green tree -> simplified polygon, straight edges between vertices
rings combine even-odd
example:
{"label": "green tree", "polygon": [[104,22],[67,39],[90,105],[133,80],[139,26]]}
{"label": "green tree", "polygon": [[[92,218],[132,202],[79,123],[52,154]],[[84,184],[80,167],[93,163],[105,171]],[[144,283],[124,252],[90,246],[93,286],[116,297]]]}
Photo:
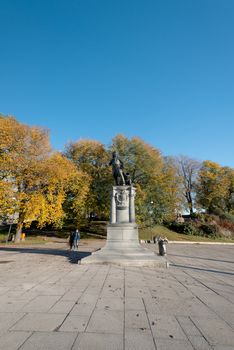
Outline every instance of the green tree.
{"label": "green tree", "polygon": [[90,187],[86,202],[86,211],[89,216],[93,212],[100,216],[108,218],[109,214],[109,195],[111,180],[111,171],[109,167],[109,157],[108,153],[105,148],[100,142],[92,140],[79,140],[81,141],[73,142],[69,143],[66,147],[65,155],[69,159],[76,165],[77,169],[82,171],[88,175],[90,179]]}
{"label": "green tree", "polygon": [[134,137],[131,139],[126,138],[124,135],[118,135],[112,140],[112,144],[110,148],[110,152],[117,151],[119,155],[125,166],[125,170],[131,174],[131,178],[134,184],[147,185],[149,181],[155,178],[161,172],[163,165],[163,160],[160,153],[157,149],[146,143],[138,137]]}
{"label": "green tree", "polygon": [[160,222],[174,218],[176,213],[176,209],[179,205],[178,194],[178,183],[175,168],[167,163],[163,158],[158,150],[137,137],[129,139],[122,135],[118,135],[113,139],[110,151],[117,151],[124,164],[125,172],[129,172],[133,182],[137,189],[136,208],[137,218],[139,222],[146,224]]}
{"label": "green tree", "polygon": [[229,167],[225,167],[224,170],[229,181],[228,189],[228,193],[226,205],[227,212],[234,214],[234,169]]}

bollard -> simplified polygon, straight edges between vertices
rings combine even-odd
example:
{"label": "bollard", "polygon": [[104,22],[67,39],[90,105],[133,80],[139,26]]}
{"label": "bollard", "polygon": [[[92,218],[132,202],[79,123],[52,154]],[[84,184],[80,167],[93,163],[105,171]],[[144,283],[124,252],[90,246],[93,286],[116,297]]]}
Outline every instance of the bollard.
{"label": "bollard", "polygon": [[159,238],[158,242],[159,250],[159,255],[162,256],[166,255],[166,245],[168,242],[168,240],[166,239]]}

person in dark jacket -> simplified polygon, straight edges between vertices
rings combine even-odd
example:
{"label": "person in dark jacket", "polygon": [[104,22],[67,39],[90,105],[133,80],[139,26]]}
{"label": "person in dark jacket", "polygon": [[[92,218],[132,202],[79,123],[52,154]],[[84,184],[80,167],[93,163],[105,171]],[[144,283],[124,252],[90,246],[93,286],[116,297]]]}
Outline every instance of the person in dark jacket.
{"label": "person in dark jacket", "polygon": [[73,248],[74,250],[78,250],[78,246],[80,238],[80,234],[78,229],[76,229],[75,233],[74,231],[73,244]]}
{"label": "person in dark jacket", "polygon": [[74,240],[75,232],[71,232],[69,237],[69,241],[70,251],[72,249]]}

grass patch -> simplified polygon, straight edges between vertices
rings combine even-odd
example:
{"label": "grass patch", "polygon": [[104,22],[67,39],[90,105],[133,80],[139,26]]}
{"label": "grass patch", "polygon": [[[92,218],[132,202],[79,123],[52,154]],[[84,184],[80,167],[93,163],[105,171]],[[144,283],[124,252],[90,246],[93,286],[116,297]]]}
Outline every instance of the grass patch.
{"label": "grass patch", "polygon": [[[8,235],[8,231],[1,231],[0,236],[0,244],[3,245],[26,245],[41,244],[45,244],[50,242],[54,242],[61,240],[67,241],[68,242],[69,233],[67,232],[62,232],[64,233],[59,232],[58,234],[53,235],[54,231],[50,232],[48,232],[48,235],[44,235],[45,231],[42,231],[40,236],[40,231],[38,231],[36,236],[34,232],[32,235],[30,233],[26,233],[26,237],[24,241],[20,241],[19,243],[15,243],[11,241],[10,241],[6,243],[7,235]],[[97,238],[99,237],[94,237],[89,235],[85,233],[81,233],[81,239],[92,239]]]}
{"label": "grass patch", "polygon": [[223,238],[225,237],[219,238],[210,238],[199,236],[192,235],[188,235],[177,233],[165,227],[160,225],[157,225],[151,228],[145,228],[139,229],[139,238],[143,240],[151,240],[153,236],[160,236],[164,237],[166,236],[169,241],[184,241],[203,242],[217,242],[234,243],[234,240]]}
{"label": "grass patch", "polygon": [[[151,240],[155,236],[167,237],[169,241],[208,242],[217,242],[234,243],[234,240],[223,238],[225,237],[219,238],[209,238],[201,236],[190,235],[180,234],[182,233],[177,233],[161,225],[157,225],[151,228],[139,228],[139,238],[143,240]],[[9,242],[6,243],[7,233],[8,235],[8,230],[2,230],[0,234],[0,245],[15,245],[19,244],[22,245],[45,244],[51,242],[55,242],[57,237],[59,239],[63,238],[68,240],[69,233],[66,231],[57,233],[54,235],[52,234],[56,231],[49,232],[45,236],[45,231],[42,230],[41,233],[37,231],[37,236],[34,231],[33,234],[26,233],[26,237],[25,241],[20,241],[19,243]],[[81,233],[81,239],[91,239],[98,238],[97,236],[93,237],[85,233]]]}
{"label": "grass patch", "polygon": [[44,244],[52,241],[50,237],[36,236],[26,236],[26,239],[23,241],[18,242],[20,243],[15,243],[11,241],[10,241],[6,243],[7,236],[8,232],[5,233],[1,232],[0,237],[0,244],[4,245],[16,245],[18,244],[23,245],[40,244]]}

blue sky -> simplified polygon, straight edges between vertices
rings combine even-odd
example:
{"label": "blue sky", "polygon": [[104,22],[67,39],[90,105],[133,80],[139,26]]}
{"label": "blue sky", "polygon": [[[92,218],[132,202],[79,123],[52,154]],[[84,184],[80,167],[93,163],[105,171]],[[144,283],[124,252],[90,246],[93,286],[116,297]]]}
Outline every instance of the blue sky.
{"label": "blue sky", "polygon": [[62,150],[67,141],[83,138],[97,139],[107,145],[118,132],[130,137],[138,136],[161,150],[164,155],[176,155],[183,154],[201,160],[210,159],[223,165],[234,166],[234,0],[228,0],[54,0],[0,0],[0,112],[4,114],[14,114],[19,121],[32,125],[40,125],[50,129],[52,144],[57,149]]}

